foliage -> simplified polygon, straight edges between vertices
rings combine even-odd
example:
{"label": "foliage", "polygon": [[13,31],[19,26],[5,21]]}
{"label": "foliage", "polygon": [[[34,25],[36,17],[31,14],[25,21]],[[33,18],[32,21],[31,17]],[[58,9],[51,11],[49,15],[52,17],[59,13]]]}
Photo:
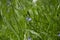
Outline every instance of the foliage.
{"label": "foliage", "polygon": [[60,34],[60,0],[38,0],[34,2],[32,1],[34,0],[0,0],[0,40],[60,40],[60,37],[59,39],[60,36],[57,36]]}

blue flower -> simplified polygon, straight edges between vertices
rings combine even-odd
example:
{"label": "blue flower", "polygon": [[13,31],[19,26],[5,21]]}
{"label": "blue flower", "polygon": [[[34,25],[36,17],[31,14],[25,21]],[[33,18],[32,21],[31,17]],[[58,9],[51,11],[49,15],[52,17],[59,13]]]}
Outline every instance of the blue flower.
{"label": "blue flower", "polygon": [[26,19],[27,21],[31,21],[32,19],[28,17]]}
{"label": "blue flower", "polygon": [[57,35],[60,36],[60,34]]}
{"label": "blue flower", "polygon": [[28,40],[31,40],[31,37],[28,37]]}

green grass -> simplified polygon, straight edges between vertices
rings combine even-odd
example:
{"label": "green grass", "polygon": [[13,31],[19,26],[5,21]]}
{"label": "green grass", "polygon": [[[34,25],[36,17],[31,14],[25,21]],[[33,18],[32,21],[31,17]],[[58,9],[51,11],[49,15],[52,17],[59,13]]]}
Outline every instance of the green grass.
{"label": "green grass", "polygon": [[60,40],[60,35],[59,37],[60,31],[60,0],[37,0],[34,4],[33,0],[0,0],[0,40]]}

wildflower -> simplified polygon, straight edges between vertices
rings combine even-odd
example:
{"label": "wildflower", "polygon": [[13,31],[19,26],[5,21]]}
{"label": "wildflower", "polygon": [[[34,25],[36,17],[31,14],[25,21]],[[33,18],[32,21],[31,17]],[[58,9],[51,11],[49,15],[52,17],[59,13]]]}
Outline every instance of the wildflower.
{"label": "wildflower", "polygon": [[27,21],[31,21],[32,19],[28,17],[26,19]]}
{"label": "wildflower", "polygon": [[60,36],[60,34],[57,35]]}
{"label": "wildflower", "polygon": [[31,40],[31,37],[28,37],[28,40]]}
{"label": "wildflower", "polygon": [[33,3],[36,3],[37,0],[33,0]]}

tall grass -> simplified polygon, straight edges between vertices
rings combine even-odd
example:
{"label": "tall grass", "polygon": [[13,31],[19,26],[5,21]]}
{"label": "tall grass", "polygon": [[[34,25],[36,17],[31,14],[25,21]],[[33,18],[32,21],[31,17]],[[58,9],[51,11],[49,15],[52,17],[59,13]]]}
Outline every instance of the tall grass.
{"label": "tall grass", "polygon": [[60,40],[60,0],[0,0],[0,40]]}

